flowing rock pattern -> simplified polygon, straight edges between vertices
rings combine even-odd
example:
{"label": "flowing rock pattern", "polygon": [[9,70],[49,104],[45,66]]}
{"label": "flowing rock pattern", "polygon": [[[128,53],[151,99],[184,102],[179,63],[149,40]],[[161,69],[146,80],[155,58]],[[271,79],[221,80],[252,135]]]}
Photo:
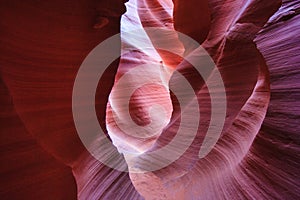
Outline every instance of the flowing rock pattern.
{"label": "flowing rock pattern", "polygon": [[[1,138],[0,149],[1,199],[196,199],[299,199],[300,181],[300,139],[299,135],[300,109],[299,105],[300,75],[300,15],[300,0],[273,1],[263,0],[210,0],[206,1],[156,0],[70,1],[20,1],[0,1],[0,99],[1,107],[0,122]],[[99,123],[107,137],[112,141],[111,147],[122,153],[120,165],[130,171],[123,172],[109,167],[94,158],[81,142],[76,130],[72,114],[72,94],[74,81],[81,64],[91,50],[104,40],[121,32],[120,42],[117,50],[124,54],[110,65],[100,79],[95,97],[95,108]],[[213,114],[212,102],[221,102],[221,85],[216,81],[217,71],[221,73],[226,93],[226,116],[220,137],[211,151],[205,145]],[[159,157],[153,157],[151,153],[169,145],[183,125],[186,131],[184,137],[193,139],[187,149],[173,162],[163,168],[148,170],[160,163]],[[188,42],[180,35],[176,34],[175,30],[184,33],[202,45],[217,65],[206,81],[185,58],[199,58],[200,46]],[[168,89],[182,87],[182,77],[190,83],[194,91],[193,99],[186,95],[183,101],[199,103],[180,106],[181,99]],[[92,137],[96,133],[91,133],[89,148],[101,152],[101,137]],[[170,34],[162,37],[148,31],[150,27],[171,30]],[[184,114],[200,109],[200,119],[195,124],[196,115],[190,115],[185,122]],[[171,152],[180,151],[186,142],[178,140]],[[159,48],[164,44],[170,46],[173,52],[168,52]],[[134,29],[144,30],[143,34],[128,35]],[[108,151],[105,160],[114,159],[113,154]],[[91,116],[84,116],[88,128]],[[143,48],[135,41],[140,41],[150,49]],[[140,82],[147,80],[148,84],[140,86]],[[192,132],[193,126],[197,125],[194,137]],[[213,90],[209,90],[208,84],[213,84]],[[85,107],[85,102],[80,106]]]}

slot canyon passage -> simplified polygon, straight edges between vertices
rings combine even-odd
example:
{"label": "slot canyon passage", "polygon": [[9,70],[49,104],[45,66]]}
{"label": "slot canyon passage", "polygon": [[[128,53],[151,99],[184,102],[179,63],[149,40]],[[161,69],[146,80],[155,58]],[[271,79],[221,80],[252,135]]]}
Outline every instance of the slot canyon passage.
{"label": "slot canyon passage", "polygon": [[300,0],[294,0],[138,0],[55,0],[49,1],[27,0],[0,0],[0,77],[0,200],[28,199],[133,200],[137,199],[200,200],[278,199],[295,200],[300,198],[300,53]]}

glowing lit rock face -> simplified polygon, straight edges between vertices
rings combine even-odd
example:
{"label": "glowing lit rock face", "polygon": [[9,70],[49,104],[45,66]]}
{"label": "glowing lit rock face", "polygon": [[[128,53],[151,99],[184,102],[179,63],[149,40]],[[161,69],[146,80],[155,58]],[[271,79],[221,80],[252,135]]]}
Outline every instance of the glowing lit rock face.
{"label": "glowing lit rock face", "polygon": [[[235,1],[131,0],[126,4],[127,12],[120,18],[125,11],[124,1],[56,1],[48,2],[7,2],[0,6],[1,105],[5,108],[0,110],[1,150],[0,162],[4,164],[0,167],[1,177],[1,198],[8,199],[113,199],[299,199],[299,154],[299,66],[300,62],[299,51],[299,1],[284,1],[280,8],[280,1],[259,0]],[[120,32],[121,26],[120,50],[126,53],[109,66],[100,80],[95,97],[95,107],[99,123],[118,151],[125,156],[121,164],[129,167],[129,172],[121,172],[105,165],[91,155],[82,144],[77,134],[72,115],[72,91],[77,72],[83,60],[94,47],[109,37]],[[162,28],[182,32],[201,44],[212,58],[222,78],[226,94],[226,109],[224,125],[218,141],[208,153],[199,158],[199,154],[210,129],[213,113],[212,102],[222,102],[219,95],[221,87],[216,80],[216,70],[212,71],[207,81],[182,57],[199,57],[199,47],[187,42],[175,32],[168,35],[169,40],[163,40],[152,32],[147,31],[148,27]],[[196,125],[195,135],[187,131],[183,140],[178,141],[169,153],[176,154],[186,143],[185,139],[193,138],[187,149],[173,162],[162,168],[149,171],[167,160],[166,154],[161,161],[150,154],[169,145],[181,128],[191,129]],[[170,87],[181,88],[182,83],[178,72],[189,82],[195,93],[194,98],[198,104],[178,105],[183,100],[169,91]],[[89,148],[98,151],[100,138],[91,138]],[[200,109],[200,120],[195,123],[196,115],[189,115],[185,119],[183,114]],[[146,30],[135,37],[125,34],[135,29]],[[173,49],[171,53],[158,48],[164,43]],[[108,151],[104,159],[115,159]],[[89,126],[90,116],[86,116],[86,126]],[[141,48],[145,42],[150,49]],[[208,82],[213,85],[212,90],[207,87]],[[186,102],[193,101],[187,97]]]}

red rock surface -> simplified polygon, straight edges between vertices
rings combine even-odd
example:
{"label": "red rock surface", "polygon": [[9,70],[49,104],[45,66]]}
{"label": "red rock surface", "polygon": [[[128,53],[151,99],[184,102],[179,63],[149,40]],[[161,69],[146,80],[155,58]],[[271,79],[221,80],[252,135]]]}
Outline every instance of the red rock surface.
{"label": "red rock surface", "polygon": [[[300,1],[240,0],[236,1],[216,0],[203,1],[157,0],[131,0],[126,4],[127,12],[123,0],[102,1],[19,1],[0,1],[0,90],[1,94],[0,127],[0,175],[1,199],[194,199],[299,199],[300,181],[299,114],[299,88]],[[90,51],[104,40],[121,32],[121,38],[117,50],[124,53],[127,48],[132,49],[111,64],[100,79],[95,98],[95,108],[99,123],[107,136],[126,159],[121,156],[120,166],[129,167],[129,172],[121,172],[102,163],[89,153],[78,136],[72,113],[72,94],[74,82],[80,66]],[[175,29],[191,37],[203,46],[213,59],[222,77],[226,93],[226,118],[220,138],[211,151],[206,151],[199,160],[199,152],[204,143],[212,114],[213,94],[220,94],[220,86],[215,82],[216,72],[212,72],[208,82],[214,84],[214,90],[209,92],[204,80],[189,63],[183,60],[182,56],[198,57],[199,47],[187,43],[175,33],[170,34],[167,41],[147,30],[147,27]],[[169,144],[180,128],[184,112],[200,109],[199,127],[191,144],[176,161],[161,169],[142,173],[136,172],[158,164],[151,153]],[[169,87],[181,88],[182,83],[174,71],[179,71],[195,90],[195,98],[200,106],[194,105],[179,107],[180,100],[168,91]],[[98,151],[101,138],[90,138],[89,148]],[[145,29],[145,34],[133,37],[125,34],[135,29]],[[158,49],[165,42],[180,56]],[[151,50],[144,50],[135,41],[139,39],[151,46]],[[195,116],[188,116],[188,121],[184,121],[187,128],[191,129]],[[149,84],[136,88],[140,80],[149,80]],[[130,90],[135,90],[129,101],[124,100]],[[127,152],[137,151],[138,157],[133,159]],[[134,126],[144,127],[146,131],[141,139],[141,131]],[[105,159],[114,159],[114,154],[107,152]],[[178,142],[175,151],[180,150],[184,142]],[[85,123],[89,126],[90,119],[87,115]],[[192,137],[192,133],[187,131],[185,137]],[[126,132],[122,128],[122,124],[130,130]],[[137,67],[146,64],[143,69]]]}

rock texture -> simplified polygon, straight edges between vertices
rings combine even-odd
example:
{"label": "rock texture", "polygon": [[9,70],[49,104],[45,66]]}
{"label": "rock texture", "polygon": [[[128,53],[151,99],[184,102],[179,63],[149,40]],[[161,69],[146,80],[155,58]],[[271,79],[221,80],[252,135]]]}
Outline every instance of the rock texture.
{"label": "rock texture", "polygon": [[[0,69],[1,75],[0,88],[1,100],[0,122],[1,138],[0,149],[1,199],[208,199],[299,199],[300,181],[299,113],[300,43],[300,1],[240,0],[236,1],[218,0],[199,1],[161,0],[131,0],[124,5],[125,0],[103,1],[21,1],[0,1]],[[81,142],[75,127],[72,114],[72,95],[74,80],[81,64],[90,51],[102,41],[121,32],[119,51],[125,53],[108,67],[100,80],[95,97],[95,108],[100,126],[117,150],[123,154],[120,164],[130,172],[122,172],[109,167],[94,158]],[[220,101],[220,86],[216,80],[216,69],[212,71],[207,81],[182,57],[198,57],[200,47],[186,42],[181,36],[173,32],[166,41],[149,31],[148,27],[162,28],[182,32],[200,43],[212,58],[223,79],[226,93],[226,119],[219,139],[211,151],[202,151],[213,112],[210,104],[215,100]],[[182,120],[186,125],[186,138],[192,138],[191,143],[178,159],[163,168],[156,170],[147,170],[160,162],[150,154],[168,145],[180,129]],[[189,82],[195,93],[194,98],[185,100],[200,103],[179,107],[180,98],[169,92],[169,88],[180,88],[182,84],[178,71]],[[191,132],[196,114],[184,121],[184,113],[200,109],[200,118],[194,137]],[[101,138],[91,138],[89,148],[98,151]],[[165,41],[177,54],[158,49]],[[135,29],[145,30],[144,35],[125,34]],[[175,144],[178,152],[184,144],[183,140]],[[151,49],[140,48],[139,39]],[[148,84],[138,87],[141,80],[148,80]],[[115,159],[109,151],[105,159]],[[208,91],[208,82],[214,86],[212,91]],[[88,115],[85,121],[88,127],[89,121]],[[137,155],[133,160],[130,152]]]}

